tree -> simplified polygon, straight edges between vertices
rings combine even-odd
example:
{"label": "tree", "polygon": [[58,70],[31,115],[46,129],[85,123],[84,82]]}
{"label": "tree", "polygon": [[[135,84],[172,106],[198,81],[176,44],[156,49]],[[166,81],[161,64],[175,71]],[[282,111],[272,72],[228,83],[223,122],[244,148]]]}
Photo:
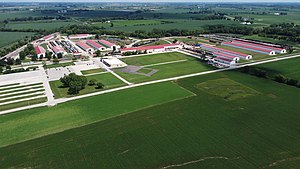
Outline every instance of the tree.
{"label": "tree", "polygon": [[288,79],[286,83],[287,84],[293,86],[298,86],[299,81],[295,79]]}
{"label": "tree", "polygon": [[76,73],[72,73],[70,74],[65,76],[61,78],[60,79],[61,83],[62,81],[63,87],[69,87],[68,91],[70,95],[71,94],[78,94],[80,90],[84,89],[87,83],[87,78],[85,76],[81,76],[74,74]]}
{"label": "tree", "polygon": [[32,55],[31,61],[37,61],[38,58],[36,54]]}
{"label": "tree", "polygon": [[42,60],[43,59],[43,55],[40,55],[39,60]]}
{"label": "tree", "polygon": [[285,76],[278,74],[280,75],[276,75],[274,80],[277,82],[282,83],[286,83],[287,79]]}
{"label": "tree", "polygon": [[63,54],[62,53],[58,53],[57,56],[59,59],[63,58]]}
{"label": "tree", "polygon": [[22,60],[25,60],[26,56],[26,53],[23,51],[22,50],[19,54],[19,58]]}
{"label": "tree", "polygon": [[0,73],[4,72],[3,71],[3,67],[0,67]]}
{"label": "tree", "polygon": [[94,53],[96,53],[96,57],[100,57],[101,56],[101,52],[102,51],[98,50]]}
{"label": "tree", "polygon": [[93,79],[89,80],[89,81],[88,85],[91,86],[96,85],[97,84],[97,80],[96,79]]}
{"label": "tree", "polygon": [[99,89],[103,89],[104,88],[104,84],[103,84],[100,82],[99,81],[96,85],[97,87],[95,88]]}
{"label": "tree", "polygon": [[20,59],[16,59],[15,62],[16,65],[20,65],[22,63]]}
{"label": "tree", "polygon": [[51,61],[51,55],[53,55],[49,52],[46,52],[45,56],[49,62],[50,59]]}
{"label": "tree", "polygon": [[59,64],[59,61],[56,57],[53,61],[54,64]]}

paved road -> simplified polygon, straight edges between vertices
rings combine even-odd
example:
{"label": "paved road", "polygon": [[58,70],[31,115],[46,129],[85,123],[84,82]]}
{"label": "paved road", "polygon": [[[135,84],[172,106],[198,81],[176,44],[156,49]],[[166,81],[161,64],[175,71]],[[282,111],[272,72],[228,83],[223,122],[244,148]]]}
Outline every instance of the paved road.
{"label": "paved road", "polygon": [[[53,104],[57,104],[66,102],[70,101],[84,98],[98,95],[108,93],[122,90],[136,87],[148,85],[158,83],[169,81],[171,81],[185,78],[197,76],[214,73],[230,70],[239,68],[247,66],[257,65],[267,63],[274,62],[282,60],[290,59],[300,57],[300,55],[294,55],[290,56],[281,58],[275,58],[268,60],[263,61],[259,61],[252,63],[242,65],[238,65],[234,67],[225,68],[203,72],[186,75],[175,77],[158,80],[147,82],[135,84],[130,85],[112,89],[107,90],[88,94],[84,95],[77,96],[69,98],[67,98],[57,99],[53,101]],[[47,106],[47,103],[41,103],[43,104],[39,104],[18,108],[4,111],[0,112],[0,115],[28,109],[39,107]]]}

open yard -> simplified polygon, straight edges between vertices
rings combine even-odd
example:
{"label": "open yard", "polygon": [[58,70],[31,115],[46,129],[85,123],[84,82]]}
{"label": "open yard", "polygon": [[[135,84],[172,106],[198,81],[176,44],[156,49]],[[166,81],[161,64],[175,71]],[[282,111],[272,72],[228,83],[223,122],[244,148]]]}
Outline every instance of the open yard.
{"label": "open yard", "polygon": [[12,43],[22,39],[26,37],[26,36],[30,37],[30,36],[34,35],[34,33],[28,32],[0,32],[0,48],[10,45]]}
{"label": "open yard", "polygon": [[[91,86],[87,85],[84,89],[79,92],[79,95],[95,92],[107,89],[119,87],[125,85],[123,82],[110,73],[105,73],[103,74],[99,74],[95,75],[87,76],[88,81],[92,79],[96,79],[98,83],[99,82],[100,82],[104,84],[104,89],[96,89],[96,86]],[[65,88],[61,87],[62,83],[58,80],[56,81],[51,81],[50,84],[52,90],[55,96],[55,98],[70,97],[75,95],[69,95],[68,92],[68,88]]]}
{"label": "open yard", "polygon": [[180,53],[176,53],[172,52],[174,53],[169,53],[149,55],[143,56],[134,57],[123,59],[123,61],[129,65],[144,66],[151,69],[158,70],[157,72],[150,76],[129,73],[125,72],[121,72],[120,69],[114,71],[130,82],[136,83],[141,82],[161,79],[166,78],[194,73],[196,73],[213,69],[213,68],[197,59],[187,55]]}
{"label": "open yard", "polygon": [[[170,166],[183,166],[179,168],[297,168],[299,164],[300,148],[299,142],[300,136],[299,89],[260,78],[233,71],[202,76],[179,80],[177,83],[182,87],[192,91],[196,96],[170,102],[168,101],[191,95],[184,90],[171,83],[157,84],[80,100],[49,108],[43,108],[20,112],[1,117],[0,129],[2,134],[1,145],[6,145],[72,127],[107,118],[135,110],[151,105],[156,105],[142,110],[89,125],[6,147],[0,149],[0,168],[30,168],[88,168],[94,166],[111,169],[116,168],[150,168],[157,169],[176,168]],[[255,90],[261,94],[232,100],[227,100],[198,88],[197,85],[207,82],[211,82],[221,78],[225,78],[248,89]],[[169,94],[176,95],[170,98]],[[175,94],[177,90],[179,95]]]}

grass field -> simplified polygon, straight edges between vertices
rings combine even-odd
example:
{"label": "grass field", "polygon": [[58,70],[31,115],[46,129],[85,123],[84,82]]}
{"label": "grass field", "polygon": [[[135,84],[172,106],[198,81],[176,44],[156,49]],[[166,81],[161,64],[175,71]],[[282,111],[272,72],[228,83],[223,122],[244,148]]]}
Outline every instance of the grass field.
{"label": "grass field", "polygon": [[139,66],[146,65],[157,64],[167,62],[175,61],[179,61],[181,60],[182,62],[173,63],[161,65],[147,66],[147,68],[155,69],[159,71],[149,77],[147,76],[141,75],[122,72],[121,72],[117,70],[114,71],[130,82],[134,82],[135,83],[154,80],[189,74],[194,73],[205,71],[213,69],[213,68],[204,63],[201,62],[195,58],[179,53],[165,53],[163,54],[158,54],[135,57],[134,57],[123,59],[123,61],[129,65],[135,65]]}
{"label": "grass field", "polygon": [[152,46],[157,45],[170,44],[166,41],[164,40],[160,40],[152,43],[146,44],[148,45],[142,45],[145,46]]}
{"label": "grass field", "polygon": [[[92,79],[96,79],[99,83],[100,82],[104,84],[104,89],[96,89],[96,86],[90,86],[88,85],[84,88],[86,89],[81,90],[78,95],[80,95],[95,92],[107,89],[109,89],[124,86],[125,84],[120,80],[110,73],[106,73],[102,74],[87,76],[88,81]],[[68,92],[68,88],[62,88],[62,83],[58,80],[56,81],[51,81],[50,84],[52,90],[55,96],[55,98],[70,97],[75,96],[77,95],[69,95]]]}
{"label": "grass field", "polygon": [[10,45],[12,43],[22,39],[26,37],[27,35],[28,37],[34,35],[34,33],[26,32],[0,32],[0,48]]}
{"label": "grass field", "polygon": [[279,61],[277,62],[269,63],[261,65],[259,65],[256,67],[266,70],[272,77],[272,75],[279,74],[285,75],[285,76],[290,78],[294,78],[298,80],[300,80],[300,67],[299,69],[300,62],[300,58],[294,58],[296,59],[291,59]]}
{"label": "grass field", "polygon": [[[89,168],[96,166],[103,168],[154,168],[167,168],[172,165],[184,165],[180,168],[293,168],[299,167],[300,146],[298,143],[300,138],[299,113],[299,89],[280,84],[269,80],[247,75],[237,72],[226,72],[190,78],[177,81],[181,86],[197,94],[197,96],[163,104],[145,109],[139,111],[75,129],[10,146],[0,149],[0,168],[46,168]],[[109,98],[103,96],[103,100],[96,99],[80,100],[50,109],[46,112],[42,109],[33,110],[2,117],[1,129],[2,137],[1,142],[14,142],[15,137],[21,138],[29,131],[44,131],[35,127],[29,127],[22,123],[29,118],[30,125],[34,126],[42,114],[47,114],[48,118],[43,118],[44,123],[40,122],[38,128],[43,128],[49,125],[57,124],[58,126],[68,124],[59,120],[51,121],[61,116],[71,121],[79,116],[83,121],[95,111],[95,106],[99,105],[97,113],[93,117],[99,114],[103,108],[102,104],[108,102]],[[261,93],[254,96],[229,101],[201,90],[196,86],[201,83],[222,78],[226,78]],[[26,118],[20,121],[12,120],[26,114]],[[142,95],[136,95],[132,92],[131,96],[137,100]],[[130,97],[126,94],[126,99],[121,101],[127,103]],[[150,92],[157,91],[163,96],[161,90],[154,90]],[[146,98],[151,99],[153,97],[143,94]],[[71,109],[75,116],[69,116]],[[122,109],[118,105],[113,108]],[[56,113],[49,111],[56,109]],[[112,97],[117,100],[121,97]],[[140,104],[135,101],[133,105]],[[148,92],[143,89],[143,93]],[[80,110],[75,111],[75,107]],[[31,124],[32,119],[35,124]],[[18,129],[22,128],[22,133]],[[58,112],[64,112],[63,115]],[[74,107],[75,103],[79,104]],[[157,97],[153,100],[161,98]]]}
{"label": "grass field", "polygon": [[7,28],[16,29],[43,29],[50,30],[58,28],[65,26],[78,24],[77,22],[71,21],[27,21],[23,22],[12,22],[7,25]]}
{"label": "grass field", "polygon": [[[162,29],[164,30],[177,28],[175,29],[179,29],[198,30],[206,26],[211,25],[215,25],[216,23],[220,24],[229,25],[237,25],[238,23],[233,21],[221,20],[200,20],[180,19],[165,19],[161,20],[146,20],[141,22],[141,24],[138,24],[137,21],[121,21],[119,20],[111,22],[115,25],[111,28],[111,23],[104,23],[98,22],[93,24],[100,27],[103,27],[109,30],[132,31],[139,30],[141,30],[150,31],[156,28]],[[167,21],[167,23],[162,24],[163,21]]]}
{"label": "grass field", "polygon": [[103,69],[99,69],[101,68],[97,69],[93,69],[89,70],[81,71],[83,75],[85,75],[97,73],[104,72]]}
{"label": "grass field", "polygon": [[[0,130],[1,134],[0,139],[0,147],[26,140],[65,130],[71,128],[110,118],[134,111],[175,100],[191,96],[193,95],[188,91],[171,82],[166,83],[163,83],[134,88],[115,92],[96,96],[60,104],[54,107],[47,108],[49,107],[28,110],[6,115],[0,116]],[[2,168],[3,163],[0,161],[0,168]],[[160,91],[166,91],[166,94]]]}

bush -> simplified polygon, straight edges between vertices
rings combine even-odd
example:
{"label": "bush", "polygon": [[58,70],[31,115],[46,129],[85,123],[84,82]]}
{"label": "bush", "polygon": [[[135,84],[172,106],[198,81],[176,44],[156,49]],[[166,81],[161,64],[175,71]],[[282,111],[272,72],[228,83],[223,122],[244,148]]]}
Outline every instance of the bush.
{"label": "bush", "polygon": [[103,84],[100,82],[99,81],[96,85],[98,86],[95,88],[99,89],[103,89],[104,88],[104,84]]}
{"label": "bush", "polygon": [[85,76],[81,76],[74,74],[76,73],[72,73],[70,74],[65,76],[61,78],[60,77],[60,81],[63,83],[63,87],[69,87],[69,91],[68,89],[69,94],[78,94],[80,90],[84,89],[87,83],[87,78]]}
{"label": "bush", "polygon": [[295,79],[288,79],[286,82],[286,84],[293,86],[296,86],[297,87],[299,83],[299,81]]}
{"label": "bush", "polygon": [[280,75],[276,75],[274,79],[276,82],[282,83],[286,83],[287,79],[285,76],[278,74]]}
{"label": "bush", "polygon": [[96,79],[93,79],[89,80],[89,81],[88,85],[91,86],[96,85],[97,84],[97,80]]}

